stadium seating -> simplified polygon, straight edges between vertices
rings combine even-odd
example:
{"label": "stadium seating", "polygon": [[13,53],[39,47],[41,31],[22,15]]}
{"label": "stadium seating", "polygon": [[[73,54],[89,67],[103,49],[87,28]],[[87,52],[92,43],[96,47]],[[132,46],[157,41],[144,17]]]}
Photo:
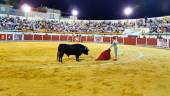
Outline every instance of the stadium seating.
{"label": "stadium seating", "polygon": [[71,32],[87,33],[87,32],[91,34],[95,33],[100,34],[106,33],[121,34],[123,33],[125,29],[136,28],[148,28],[150,29],[150,33],[165,33],[170,32],[170,18],[166,19],[163,18],[165,17],[157,18],[144,19],[128,20],[130,21],[124,20],[111,20],[113,21],[105,20],[107,21],[99,20],[88,21],[86,20],[78,20],[70,22],[66,21],[51,21],[45,20],[47,21],[41,20],[30,20],[22,19],[18,17],[2,17],[1,15],[0,20],[0,30],[7,31],[13,31],[32,32],[48,32],[52,33],[59,32],[68,32],[73,33]]}

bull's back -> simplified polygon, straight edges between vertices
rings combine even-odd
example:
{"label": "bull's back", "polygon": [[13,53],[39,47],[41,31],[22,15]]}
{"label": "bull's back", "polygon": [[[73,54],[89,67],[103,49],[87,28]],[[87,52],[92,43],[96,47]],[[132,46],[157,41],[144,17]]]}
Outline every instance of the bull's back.
{"label": "bull's back", "polygon": [[71,55],[79,54],[82,50],[83,49],[83,45],[79,44],[71,44],[73,45],[69,44],[60,44],[58,48],[58,52],[61,52]]}
{"label": "bull's back", "polygon": [[60,44],[58,47],[58,51],[65,49],[69,48],[68,47],[68,44]]}

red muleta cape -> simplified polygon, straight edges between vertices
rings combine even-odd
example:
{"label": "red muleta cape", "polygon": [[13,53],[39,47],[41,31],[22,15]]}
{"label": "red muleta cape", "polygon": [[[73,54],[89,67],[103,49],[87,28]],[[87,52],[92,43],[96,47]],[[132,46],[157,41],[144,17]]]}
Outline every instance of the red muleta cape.
{"label": "red muleta cape", "polygon": [[109,49],[102,52],[96,60],[98,61],[101,60],[110,60],[111,58],[111,49],[109,47]]}

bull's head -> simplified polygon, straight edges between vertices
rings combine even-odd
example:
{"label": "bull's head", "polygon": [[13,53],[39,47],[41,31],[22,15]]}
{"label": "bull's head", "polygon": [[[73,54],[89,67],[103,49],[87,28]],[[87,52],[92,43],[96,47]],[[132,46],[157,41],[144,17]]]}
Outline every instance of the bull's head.
{"label": "bull's head", "polygon": [[89,50],[86,46],[83,52],[85,55],[88,55],[88,52]]}

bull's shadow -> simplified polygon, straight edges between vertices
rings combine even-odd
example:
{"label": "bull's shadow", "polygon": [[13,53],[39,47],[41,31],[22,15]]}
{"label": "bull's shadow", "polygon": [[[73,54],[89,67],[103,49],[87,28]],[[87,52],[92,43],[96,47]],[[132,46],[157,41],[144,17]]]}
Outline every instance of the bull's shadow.
{"label": "bull's shadow", "polygon": [[[74,56],[69,56],[69,58],[66,54],[63,59],[63,60],[64,61],[59,63],[64,63],[71,62],[69,63],[74,62],[76,61],[76,57]],[[83,58],[79,58],[79,61],[76,62],[81,62],[86,60]]]}

